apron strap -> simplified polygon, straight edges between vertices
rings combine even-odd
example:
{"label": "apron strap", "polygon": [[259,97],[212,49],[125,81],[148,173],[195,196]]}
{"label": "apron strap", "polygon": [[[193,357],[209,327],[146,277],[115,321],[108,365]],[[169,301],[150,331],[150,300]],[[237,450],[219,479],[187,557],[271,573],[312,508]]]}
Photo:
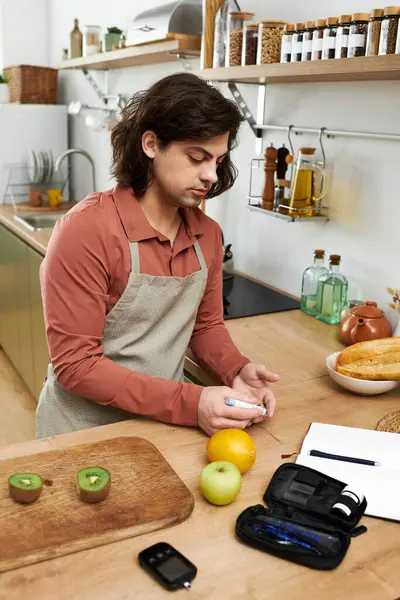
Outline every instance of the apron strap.
{"label": "apron strap", "polygon": [[196,240],[194,244],[194,248],[199,262],[200,268],[202,270],[207,270],[207,265],[202,252],[199,244],[197,240]]}
{"label": "apron strap", "polygon": [[140,272],[140,266],[139,251],[138,242],[132,242],[134,243],[129,243],[131,259],[131,272],[137,274],[141,273]]}

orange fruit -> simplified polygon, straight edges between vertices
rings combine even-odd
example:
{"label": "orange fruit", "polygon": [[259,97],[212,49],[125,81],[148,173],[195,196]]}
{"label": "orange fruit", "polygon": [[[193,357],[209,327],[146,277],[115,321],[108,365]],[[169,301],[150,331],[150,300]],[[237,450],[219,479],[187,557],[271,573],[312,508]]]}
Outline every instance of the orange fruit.
{"label": "orange fruit", "polygon": [[253,465],[256,459],[256,450],[253,438],[243,430],[235,429],[225,429],[217,432],[210,438],[207,444],[207,454],[210,462],[221,461],[227,461],[232,463],[238,468],[241,473],[248,471]]}

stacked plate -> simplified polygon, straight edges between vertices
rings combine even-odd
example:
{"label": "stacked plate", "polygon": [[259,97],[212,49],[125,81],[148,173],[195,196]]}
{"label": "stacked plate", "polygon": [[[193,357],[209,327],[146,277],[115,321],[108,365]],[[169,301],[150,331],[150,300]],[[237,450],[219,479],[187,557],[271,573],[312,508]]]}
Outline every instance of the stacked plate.
{"label": "stacked plate", "polygon": [[29,150],[28,169],[29,180],[33,184],[40,184],[49,183],[52,181],[54,174],[54,158],[51,150],[41,151],[37,151]]}

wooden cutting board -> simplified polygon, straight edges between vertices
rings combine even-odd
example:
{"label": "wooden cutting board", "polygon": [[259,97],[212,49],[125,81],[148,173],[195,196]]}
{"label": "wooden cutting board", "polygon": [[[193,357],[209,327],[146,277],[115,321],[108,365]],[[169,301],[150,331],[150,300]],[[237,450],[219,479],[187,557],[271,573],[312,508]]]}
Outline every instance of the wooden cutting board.
{"label": "wooden cutting board", "polygon": [[[194,500],[191,493],[154,445],[144,439],[136,437],[121,437],[103,441],[81,445],[62,450],[51,450],[39,454],[0,461],[0,572],[146,533],[170,526],[188,518],[194,508]],[[76,472],[88,466],[100,466],[110,470],[112,483],[109,495],[102,503],[88,505],[80,501],[76,489]],[[17,504],[9,497],[7,480],[9,476],[18,472],[36,472],[46,481],[40,497],[35,503],[28,505]]]}

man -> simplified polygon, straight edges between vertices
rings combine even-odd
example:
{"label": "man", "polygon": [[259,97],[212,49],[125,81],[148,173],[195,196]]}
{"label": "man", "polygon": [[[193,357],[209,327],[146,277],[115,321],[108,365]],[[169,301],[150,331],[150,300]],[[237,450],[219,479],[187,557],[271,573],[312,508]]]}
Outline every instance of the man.
{"label": "man", "polygon": [[[169,423],[200,427],[209,435],[223,428],[243,428],[264,419],[259,408],[250,409],[226,406],[225,399],[231,397],[267,406],[269,418],[274,414],[275,400],[268,384],[279,379],[263,366],[250,363],[234,345],[223,323],[222,288],[222,248],[220,227],[198,208],[202,200],[222,193],[234,184],[236,173],[229,156],[242,119],[236,105],[202,80],[191,74],[176,74],[163,79],[144,92],[136,94],[124,110],[122,119],[112,132],[113,173],[118,183],[113,190],[91,195],[74,207],[55,227],[41,271],[42,292],[51,363],[37,409],[37,438],[124,420],[141,414]],[[183,381],[184,358],[189,345],[202,366],[223,382],[224,386],[204,387]]]}

